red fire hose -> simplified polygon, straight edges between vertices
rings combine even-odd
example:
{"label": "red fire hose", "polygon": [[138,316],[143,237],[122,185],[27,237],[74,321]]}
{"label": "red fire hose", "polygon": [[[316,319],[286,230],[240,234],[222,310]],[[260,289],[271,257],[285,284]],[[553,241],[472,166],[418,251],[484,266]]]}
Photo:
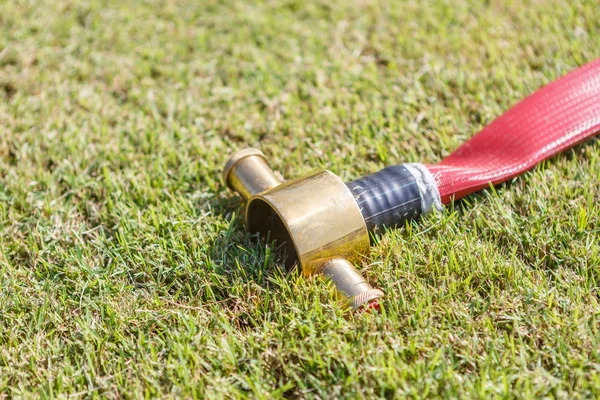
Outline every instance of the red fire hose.
{"label": "red fire hose", "polygon": [[437,165],[426,165],[434,176],[443,204],[449,203],[452,198],[457,199],[482,189],[508,180],[530,169],[540,162],[573,146],[600,131],[600,59],[576,70],[544,87],[525,99],[498,118]]}

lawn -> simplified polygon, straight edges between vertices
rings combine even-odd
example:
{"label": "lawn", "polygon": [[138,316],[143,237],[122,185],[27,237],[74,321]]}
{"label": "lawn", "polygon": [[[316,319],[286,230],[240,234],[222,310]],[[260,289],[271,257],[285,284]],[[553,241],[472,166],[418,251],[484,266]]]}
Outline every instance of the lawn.
{"label": "lawn", "polygon": [[600,395],[600,142],[593,138],[511,182],[454,203],[444,211],[379,236],[359,269],[387,294],[380,314],[350,315],[333,300],[334,290],[320,279],[284,273],[274,251],[245,233],[241,200],[221,182],[220,171],[231,153],[247,146],[259,147],[287,180],[326,167],[348,181],[396,162],[437,162],[511,106],[542,85],[600,56],[600,8],[597,1],[377,1],[244,1],[0,0],[0,397],[293,397],[310,398],[361,397],[592,398]]}

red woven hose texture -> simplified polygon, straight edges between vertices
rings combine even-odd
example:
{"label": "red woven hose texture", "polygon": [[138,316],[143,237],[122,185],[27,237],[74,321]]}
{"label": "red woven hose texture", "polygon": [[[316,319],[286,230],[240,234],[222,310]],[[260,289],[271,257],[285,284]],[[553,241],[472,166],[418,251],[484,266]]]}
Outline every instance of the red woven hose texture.
{"label": "red woven hose texture", "polygon": [[469,194],[510,179],[530,169],[540,162],[556,154],[573,146],[600,131],[600,58],[545,86],[519,103],[494,121],[438,164],[427,166],[435,177],[443,203],[448,204],[453,198],[458,199]]}

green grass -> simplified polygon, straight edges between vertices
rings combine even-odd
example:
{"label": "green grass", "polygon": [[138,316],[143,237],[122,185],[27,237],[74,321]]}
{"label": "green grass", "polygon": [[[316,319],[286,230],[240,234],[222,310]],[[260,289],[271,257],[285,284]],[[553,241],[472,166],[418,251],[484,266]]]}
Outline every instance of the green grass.
{"label": "green grass", "polygon": [[272,166],[290,179],[324,167],[349,180],[389,164],[408,161],[435,163],[513,104],[542,85],[597,57],[600,46],[600,10],[597,1],[466,2],[460,1],[318,1],[305,5],[298,1],[148,1],[0,0],[0,392],[7,397],[358,397],[600,397],[600,143],[594,139],[547,162],[509,184],[472,196],[435,216],[380,236],[360,269],[387,294],[382,315],[349,316],[331,300],[333,289],[320,280],[284,274],[271,251],[244,233],[242,204],[220,181],[220,169],[234,150],[257,145],[270,157]]}

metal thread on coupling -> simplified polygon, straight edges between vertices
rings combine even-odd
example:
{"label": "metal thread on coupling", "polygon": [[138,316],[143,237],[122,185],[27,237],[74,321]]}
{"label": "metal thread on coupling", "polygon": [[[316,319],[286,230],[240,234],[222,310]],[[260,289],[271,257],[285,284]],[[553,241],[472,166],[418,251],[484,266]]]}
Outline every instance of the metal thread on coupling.
{"label": "metal thread on coupling", "polygon": [[353,266],[350,262],[344,259],[338,258],[326,263],[322,266],[321,273],[333,283],[338,291],[348,299],[351,308],[356,309],[367,305],[384,296],[384,293],[380,290],[372,287]]}
{"label": "metal thread on coupling", "polygon": [[240,194],[245,202],[254,195],[258,194],[278,186],[282,183],[267,164],[265,155],[260,150],[252,148],[247,148],[236,153],[229,159],[222,173],[222,177],[227,186]]}

